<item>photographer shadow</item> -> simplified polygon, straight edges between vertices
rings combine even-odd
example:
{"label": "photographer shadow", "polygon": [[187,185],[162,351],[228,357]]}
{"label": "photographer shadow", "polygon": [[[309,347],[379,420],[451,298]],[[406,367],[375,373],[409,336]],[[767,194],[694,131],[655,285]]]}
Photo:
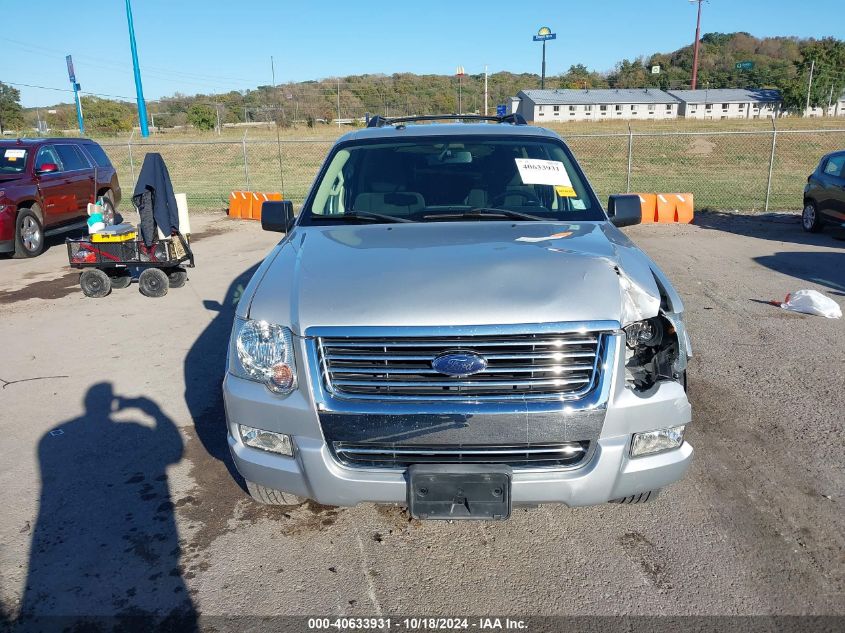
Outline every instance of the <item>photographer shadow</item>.
{"label": "photographer shadow", "polygon": [[[196,630],[196,612],[181,574],[180,561],[181,553],[166,469],[182,459],[183,443],[177,428],[156,403],[147,398],[125,398],[115,395],[111,383],[93,384],[84,397],[85,413],[58,425],[43,436],[38,445],[41,485],[39,512],[32,538],[28,571],[19,624],[38,626],[46,621],[54,625],[65,619],[77,626],[81,620],[96,627],[100,619],[116,620],[122,628],[167,628],[186,631]],[[127,411],[146,416],[148,422],[125,421]]]}

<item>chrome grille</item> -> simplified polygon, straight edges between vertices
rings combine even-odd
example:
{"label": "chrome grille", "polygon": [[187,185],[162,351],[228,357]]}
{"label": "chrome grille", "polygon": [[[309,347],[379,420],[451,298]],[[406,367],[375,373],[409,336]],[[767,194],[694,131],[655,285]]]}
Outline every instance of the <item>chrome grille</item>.
{"label": "chrome grille", "polygon": [[[474,400],[520,398],[537,399],[570,399],[582,397],[595,386],[602,336],[599,331],[533,334],[431,337],[325,337],[317,339],[318,362],[325,387],[333,396],[350,399]],[[431,363],[439,355],[452,352],[472,352],[487,360],[487,369],[467,377],[455,377],[438,373]]]}
{"label": "chrome grille", "polygon": [[554,444],[519,446],[405,446],[370,444],[360,444],[337,442],[332,443],[332,449],[337,460],[349,466],[367,468],[406,468],[413,464],[429,463],[446,464],[491,464],[506,465],[517,468],[563,468],[574,467],[580,464],[588,453],[589,441]]}

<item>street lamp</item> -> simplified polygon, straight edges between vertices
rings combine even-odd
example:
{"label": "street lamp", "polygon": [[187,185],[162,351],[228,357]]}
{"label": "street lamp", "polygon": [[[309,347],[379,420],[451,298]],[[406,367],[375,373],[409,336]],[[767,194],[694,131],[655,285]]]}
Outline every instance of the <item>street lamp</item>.
{"label": "street lamp", "polygon": [[458,66],[456,69],[456,75],[459,80],[459,91],[458,110],[458,114],[462,114],[462,78],[465,74],[465,70],[463,66]]}
{"label": "street lamp", "polygon": [[544,89],[546,70],[546,41],[556,39],[556,34],[551,32],[550,27],[541,27],[536,35],[533,36],[533,41],[542,41],[542,62],[541,85],[541,89]]}

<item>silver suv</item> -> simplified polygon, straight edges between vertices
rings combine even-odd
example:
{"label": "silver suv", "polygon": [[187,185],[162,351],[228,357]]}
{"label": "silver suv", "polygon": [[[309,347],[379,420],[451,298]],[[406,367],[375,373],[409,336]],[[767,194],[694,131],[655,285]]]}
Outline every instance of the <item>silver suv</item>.
{"label": "silver suv", "polygon": [[460,117],[460,122],[420,124],[425,117],[371,120],[367,128],[344,135],[332,148],[297,218],[290,202],[264,203],[262,225],[285,234],[254,275],[239,303],[230,343],[224,389],[230,449],[252,496],[264,503],[291,504],[310,498],[322,504],[346,506],[366,502],[405,504],[416,518],[507,519],[513,506],[560,502],[571,506],[644,501],[685,474],[694,451],[683,436],[692,415],[686,393],[686,364],[691,354],[680,298],[659,268],[616,227],[640,222],[638,196],[612,196],[606,213],[572,154],[559,135],[510,117]]}

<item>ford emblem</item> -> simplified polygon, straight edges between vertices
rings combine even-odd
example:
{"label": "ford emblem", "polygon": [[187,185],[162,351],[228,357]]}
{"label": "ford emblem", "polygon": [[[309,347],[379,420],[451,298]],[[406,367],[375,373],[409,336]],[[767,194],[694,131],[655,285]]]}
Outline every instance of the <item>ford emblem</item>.
{"label": "ford emblem", "polygon": [[434,358],[432,362],[433,369],[442,374],[454,377],[466,377],[484,371],[487,367],[487,360],[483,357],[477,354],[470,352],[446,352]]}

